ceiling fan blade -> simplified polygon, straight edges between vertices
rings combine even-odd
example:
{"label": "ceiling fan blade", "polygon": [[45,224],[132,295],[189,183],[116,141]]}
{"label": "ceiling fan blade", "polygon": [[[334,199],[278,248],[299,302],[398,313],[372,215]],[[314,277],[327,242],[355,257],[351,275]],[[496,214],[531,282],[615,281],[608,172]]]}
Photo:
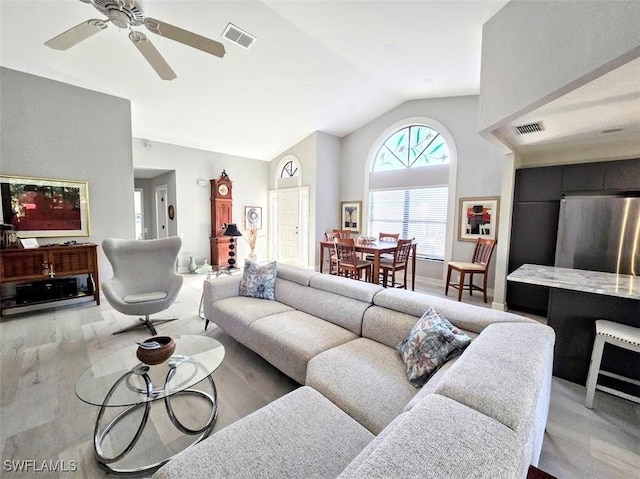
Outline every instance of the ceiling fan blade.
{"label": "ceiling fan blade", "polygon": [[137,31],[130,31],[129,38],[134,44],[147,61],[160,77],[162,80],[174,80],[177,76],[175,73],[152,43],[149,40],[145,34]]}
{"label": "ceiling fan blade", "polygon": [[200,50],[215,56],[222,58],[226,53],[224,45],[221,43],[192,32],[180,28],[160,21],[152,18],[146,18],[144,23],[148,30],[154,33]]}
{"label": "ceiling fan blade", "polygon": [[47,46],[53,49],[60,50],[66,50],[74,46],[80,42],[99,32],[107,28],[107,24],[105,21],[98,19],[90,19],[56,36],[44,43]]}

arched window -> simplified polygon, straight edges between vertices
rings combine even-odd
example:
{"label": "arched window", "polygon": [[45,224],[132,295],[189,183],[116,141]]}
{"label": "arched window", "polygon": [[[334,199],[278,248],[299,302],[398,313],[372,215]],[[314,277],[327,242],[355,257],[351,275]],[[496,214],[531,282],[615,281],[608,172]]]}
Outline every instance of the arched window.
{"label": "arched window", "polygon": [[369,176],[368,228],[370,236],[378,236],[379,232],[390,233],[399,233],[402,238],[414,238],[418,244],[417,251],[418,257],[444,261],[446,241],[450,147],[442,132],[430,125],[419,123],[405,123],[382,137],[371,158]]}
{"label": "arched window", "polygon": [[288,160],[282,167],[280,173],[280,178],[297,177],[299,174],[299,168],[293,160]]}

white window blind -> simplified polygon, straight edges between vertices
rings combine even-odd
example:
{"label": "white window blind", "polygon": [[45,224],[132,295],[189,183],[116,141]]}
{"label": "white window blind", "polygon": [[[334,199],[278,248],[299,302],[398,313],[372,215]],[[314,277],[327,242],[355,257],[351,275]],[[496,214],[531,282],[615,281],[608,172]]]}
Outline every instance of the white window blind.
{"label": "white window blind", "polygon": [[374,190],[369,191],[369,231],[371,235],[377,237],[380,232],[389,233],[400,233],[401,238],[415,238],[417,244],[417,256],[423,258],[444,260],[447,214],[447,208],[448,186],[433,186],[435,187]]}

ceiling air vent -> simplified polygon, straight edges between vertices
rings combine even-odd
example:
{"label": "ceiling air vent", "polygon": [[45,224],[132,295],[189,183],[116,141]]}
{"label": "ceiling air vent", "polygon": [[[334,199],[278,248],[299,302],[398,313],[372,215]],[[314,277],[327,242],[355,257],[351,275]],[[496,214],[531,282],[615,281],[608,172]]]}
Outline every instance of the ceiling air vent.
{"label": "ceiling air vent", "polygon": [[233,24],[229,23],[222,34],[223,37],[232,42],[237,44],[246,49],[247,49],[253,44],[256,39],[254,36],[244,31]]}
{"label": "ceiling air vent", "polygon": [[536,122],[532,123],[518,126],[515,127],[516,132],[520,135],[533,133],[537,132],[544,131],[544,128],[541,122]]}

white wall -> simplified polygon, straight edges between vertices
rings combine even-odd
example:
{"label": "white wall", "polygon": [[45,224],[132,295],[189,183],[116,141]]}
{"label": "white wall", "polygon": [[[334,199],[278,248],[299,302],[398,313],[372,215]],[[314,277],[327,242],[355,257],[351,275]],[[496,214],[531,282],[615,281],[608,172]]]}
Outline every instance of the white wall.
{"label": "white wall", "polygon": [[[0,173],[12,175],[88,181],[91,235],[87,238],[50,238],[38,240],[42,244],[63,242],[72,239],[100,244],[107,237],[134,238],[133,170],[131,144],[131,107],[127,100],[5,68],[0,68]],[[98,247],[100,280],[112,277],[112,268]]]}
{"label": "white wall", "polygon": [[316,177],[317,191],[315,220],[315,237],[311,239],[309,250],[311,253],[310,266],[314,267],[319,264],[319,255],[318,242],[324,239],[324,233],[340,226],[340,213],[339,209],[341,176],[340,171],[341,149],[341,139],[329,134],[317,132],[317,154]]}
{"label": "white wall", "polygon": [[[233,183],[233,221],[238,224],[239,229],[243,231],[244,206],[261,206],[263,210],[263,228],[259,235],[256,249],[259,257],[267,257],[267,247],[266,226],[268,222],[267,191],[269,163],[251,159],[153,141],[149,148],[145,147],[145,139],[133,138],[133,162],[136,168],[154,168],[164,170],[175,170],[176,193],[175,202],[175,223],[176,233],[183,236],[183,246],[178,261],[178,265],[181,271],[186,270],[189,256],[194,255],[198,264],[202,264],[205,258],[210,259],[210,237],[211,233],[210,196],[209,180],[219,177],[224,168]],[[239,239],[237,257],[240,265],[249,253],[249,248],[245,241]],[[207,179],[207,185],[203,187],[197,185],[197,179]]]}
{"label": "white wall", "polygon": [[481,131],[490,132],[498,125],[557,98],[640,55],[640,3],[636,0],[625,1],[597,0],[532,1],[512,0],[483,26],[480,96],[478,126]]}
{"label": "white wall", "polygon": [[[363,200],[363,206],[367,201],[364,191],[368,157],[377,139],[390,126],[404,119],[418,116],[430,118],[443,124],[454,138],[458,154],[455,204],[448,206],[456,211],[456,229],[457,225],[458,197],[471,197],[500,196],[501,191],[503,156],[498,149],[483,139],[475,130],[478,111],[478,96],[473,96],[415,100],[408,101],[397,107],[343,138],[342,144],[341,183],[341,200]],[[434,280],[440,284],[444,274],[442,262],[420,261],[417,267],[417,276]],[[451,243],[452,258],[459,260],[470,259],[475,243],[457,241],[457,233],[447,239]],[[489,285],[493,285],[493,272],[496,264],[492,264]]]}

